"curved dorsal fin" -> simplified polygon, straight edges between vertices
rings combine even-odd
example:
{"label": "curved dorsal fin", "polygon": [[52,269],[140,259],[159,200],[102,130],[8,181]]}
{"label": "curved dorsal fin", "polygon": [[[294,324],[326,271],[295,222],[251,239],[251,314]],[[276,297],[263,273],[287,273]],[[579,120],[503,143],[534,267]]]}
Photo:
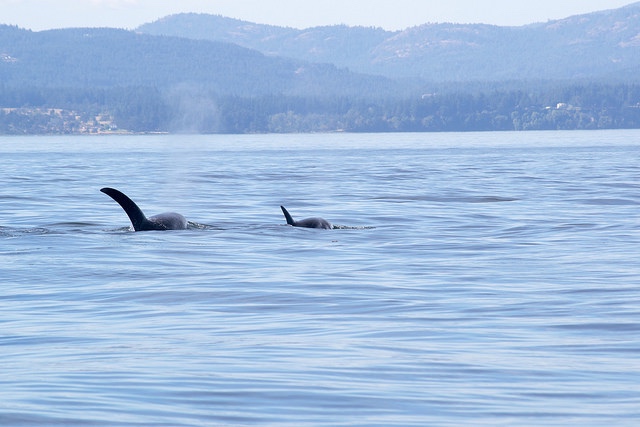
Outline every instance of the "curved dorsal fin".
{"label": "curved dorsal fin", "polygon": [[288,224],[293,226],[294,224],[295,226],[295,222],[292,217],[289,213],[284,206],[280,206],[286,219],[287,223]]}
{"label": "curved dorsal fin", "polygon": [[127,196],[123,193],[113,188],[106,187],[99,190],[108,195],[116,201],[121,206],[128,216],[135,230],[138,231],[142,229],[143,225],[147,220],[147,218],[139,207]]}

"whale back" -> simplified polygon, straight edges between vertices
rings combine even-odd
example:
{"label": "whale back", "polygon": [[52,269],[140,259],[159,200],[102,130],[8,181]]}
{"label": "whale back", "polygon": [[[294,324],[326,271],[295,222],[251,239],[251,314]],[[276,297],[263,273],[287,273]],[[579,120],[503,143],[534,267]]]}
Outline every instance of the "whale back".
{"label": "whale back", "polygon": [[326,220],[322,218],[314,217],[312,218],[308,218],[301,220],[295,222],[295,226],[308,228],[329,229],[333,228],[331,224]]}
{"label": "whale back", "polygon": [[116,189],[106,187],[99,190],[108,195],[120,205],[128,216],[132,224],[135,231],[164,230],[186,229],[188,224],[186,218],[180,214],[171,212],[164,213],[147,218],[140,208],[128,196]]}
{"label": "whale back", "polygon": [[287,224],[298,227],[310,228],[329,229],[333,228],[329,222],[322,218],[316,218],[318,217],[302,219],[304,220],[295,221],[287,210],[284,206],[280,206],[286,219]]}
{"label": "whale back", "polygon": [[160,214],[147,218],[143,226],[145,230],[174,230],[187,229],[188,223],[185,217],[178,213],[172,212],[168,212]]}

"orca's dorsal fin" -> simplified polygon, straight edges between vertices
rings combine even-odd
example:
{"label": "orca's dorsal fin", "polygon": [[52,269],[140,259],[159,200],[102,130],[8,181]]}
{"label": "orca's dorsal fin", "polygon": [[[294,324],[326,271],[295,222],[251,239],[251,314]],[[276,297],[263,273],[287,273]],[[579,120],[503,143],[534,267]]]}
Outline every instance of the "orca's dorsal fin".
{"label": "orca's dorsal fin", "polygon": [[290,225],[294,226],[295,224],[295,222],[292,217],[289,213],[284,206],[280,206],[285,217],[288,225]]}
{"label": "orca's dorsal fin", "polygon": [[121,206],[128,216],[134,228],[134,230],[139,231],[143,229],[143,224],[147,222],[147,218],[140,208],[127,196],[123,193],[113,188],[106,187],[99,190],[108,195],[113,199]]}

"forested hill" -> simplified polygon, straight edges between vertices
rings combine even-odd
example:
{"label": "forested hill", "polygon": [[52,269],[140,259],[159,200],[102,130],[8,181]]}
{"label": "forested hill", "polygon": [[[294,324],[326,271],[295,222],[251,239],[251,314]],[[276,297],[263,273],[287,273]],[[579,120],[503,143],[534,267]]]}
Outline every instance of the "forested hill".
{"label": "forested hill", "polygon": [[483,81],[579,78],[626,81],[637,78],[637,71],[640,67],[640,1],[624,7],[519,27],[503,27],[479,24],[428,24],[393,32],[377,28],[337,26],[309,28],[302,30],[263,25],[210,15],[194,14],[173,15],[139,27],[139,32],[230,42],[255,49],[267,54],[297,58],[313,62],[332,63],[358,72],[396,77],[419,77],[431,81]]}
{"label": "forested hill", "polygon": [[198,91],[204,90],[220,95],[254,96],[272,94],[313,96],[317,95],[377,93],[383,95],[397,92],[398,86],[389,79],[360,75],[326,64],[313,64],[298,60],[273,57],[230,43],[161,36],[154,36],[116,29],[68,29],[34,32],[10,26],[0,26],[0,86],[11,88],[96,88],[142,86],[168,90],[192,89]]}

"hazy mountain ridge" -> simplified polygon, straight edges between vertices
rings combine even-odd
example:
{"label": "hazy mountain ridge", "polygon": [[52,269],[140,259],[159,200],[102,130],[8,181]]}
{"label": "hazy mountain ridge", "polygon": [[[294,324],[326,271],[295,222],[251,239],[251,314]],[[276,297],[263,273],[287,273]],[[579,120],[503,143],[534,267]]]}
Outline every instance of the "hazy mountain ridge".
{"label": "hazy mountain ridge", "polygon": [[388,79],[356,74],[329,64],[313,64],[301,60],[268,56],[257,51],[226,42],[151,35],[116,29],[102,28],[78,28],[34,32],[10,26],[0,26],[0,81],[2,85],[12,87],[28,86],[43,87],[89,87],[142,86],[164,88],[188,85],[205,88],[215,93],[248,96],[278,93],[289,95],[304,95],[359,94],[369,92],[390,93],[397,90],[397,85]]}
{"label": "hazy mountain ridge", "polygon": [[140,27],[136,30],[143,33],[232,42],[270,55],[302,59],[306,61],[330,63],[362,73],[384,75],[390,77],[419,77],[429,81],[526,80],[534,79],[609,78],[627,79],[640,64],[640,1],[621,8],[574,16],[563,19],[517,27],[503,27],[481,24],[426,24],[401,31],[388,31],[378,28],[335,26],[310,28],[302,30],[258,24],[213,15],[193,14],[172,15]]}

